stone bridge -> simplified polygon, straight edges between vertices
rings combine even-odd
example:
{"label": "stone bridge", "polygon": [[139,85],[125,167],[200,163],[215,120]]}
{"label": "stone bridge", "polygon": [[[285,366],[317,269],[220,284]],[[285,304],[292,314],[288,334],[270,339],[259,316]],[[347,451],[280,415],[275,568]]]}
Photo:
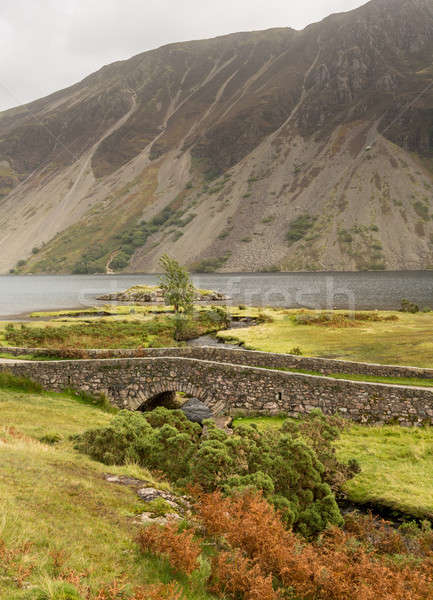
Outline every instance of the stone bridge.
{"label": "stone bridge", "polygon": [[[16,361],[0,364],[0,370],[9,371],[16,375],[28,377],[39,382],[47,389],[59,391],[68,388],[94,393],[104,393],[115,406],[132,410],[145,410],[154,406],[167,393],[178,391],[199,398],[217,415],[244,412],[254,412],[266,414],[288,413],[294,415],[305,414],[317,407],[328,414],[339,413],[358,422],[371,423],[398,422],[405,425],[433,424],[433,388],[413,387],[339,380],[324,376],[315,376],[279,370],[292,363],[299,357],[223,349],[219,354],[212,349],[154,349],[144,352],[145,356],[138,358],[103,358],[38,362]],[[359,364],[361,370],[366,368],[391,369],[407,376],[408,372],[429,378],[433,377],[433,371],[398,367]],[[108,351],[93,351],[97,357],[107,356]],[[261,366],[241,364],[247,361],[258,362]],[[353,372],[357,363],[349,363]],[[116,351],[121,355],[131,351]],[[337,369],[333,363],[332,372]]]}

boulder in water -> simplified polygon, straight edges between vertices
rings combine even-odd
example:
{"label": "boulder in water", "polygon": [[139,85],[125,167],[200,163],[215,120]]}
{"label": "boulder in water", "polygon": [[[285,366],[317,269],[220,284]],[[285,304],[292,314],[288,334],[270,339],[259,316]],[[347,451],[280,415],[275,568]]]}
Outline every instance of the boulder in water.
{"label": "boulder in water", "polygon": [[202,402],[196,398],[190,398],[181,408],[188,420],[197,423],[201,424],[204,420],[213,418],[213,414],[211,410]]}

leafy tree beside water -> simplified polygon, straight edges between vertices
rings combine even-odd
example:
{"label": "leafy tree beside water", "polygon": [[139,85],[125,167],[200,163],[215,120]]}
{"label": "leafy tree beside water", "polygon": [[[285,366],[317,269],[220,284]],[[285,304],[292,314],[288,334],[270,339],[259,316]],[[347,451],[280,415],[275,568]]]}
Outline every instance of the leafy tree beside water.
{"label": "leafy tree beside water", "polygon": [[163,269],[163,273],[160,279],[160,286],[163,292],[165,301],[167,305],[173,306],[176,313],[184,312],[188,314],[192,312],[195,293],[194,287],[191,281],[188,271],[183,267],[177,261],[166,254],[164,254],[159,261]]}

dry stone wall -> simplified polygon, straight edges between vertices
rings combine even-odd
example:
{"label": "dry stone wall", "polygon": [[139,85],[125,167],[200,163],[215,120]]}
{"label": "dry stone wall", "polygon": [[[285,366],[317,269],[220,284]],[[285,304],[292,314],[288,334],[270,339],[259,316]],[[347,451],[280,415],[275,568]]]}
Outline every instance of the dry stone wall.
{"label": "dry stone wall", "polygon": [[[367,375],[389,377],[412,377],[428,379],[433,379],[433,369],[404,366],[393,366],[359,362],[281,354],[225,348],[222,343],[220,347],[150,348],[135,350],[124,349],[76,351],[77,357],[96,359],[110,358],[167,357],[192,358],[202,360],[276,369],[299,369],[317,372],[324,375],[337,373]],[[4,347],[1,351],[17,356],[24,354],[46,355],[52,353],[53,350],[9,347]],[[71,358],[71,352],[67,353]],[[62,353],[58,352],[60,358]]]}
{"label": "dry stone wall", "polygon": [[102,359],[71,361],[21,362],[0,365],[0,370],[4,370],[39,381],[46,389],[61,390],[67,387],[92,393],[105,393],[111,402],[120,408],[135,410],[145,407],[151,398],[160,393],[175,390],[197,397],[208,405],[215,414],[235,414],[242,411],[269,414],[288,413],[294,415],[306,414],[315,408],[321,408],[326,414],[340,413],[357,422],[364,423],[385,423],[394,422],[408,425],[433,424],[433,389],[354,382],[273,370],[238,364],[171,356],[158,356],[142,358]]}

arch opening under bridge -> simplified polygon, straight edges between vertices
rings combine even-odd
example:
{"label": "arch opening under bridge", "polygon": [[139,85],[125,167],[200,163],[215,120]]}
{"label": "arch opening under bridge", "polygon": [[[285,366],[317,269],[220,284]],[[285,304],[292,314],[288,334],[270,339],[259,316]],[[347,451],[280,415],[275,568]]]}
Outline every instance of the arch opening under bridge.
{"label": "arch opening under bridge", "polygon": [[179,393],[185,396],[186,399],[191,398],[196,398],[211,409],[215,404],[216,398],[214,394],[204,391],[201,387],[188,383],[180,381],[175,383],[171,382],[166,385],[162,384],[157,385],[140,390],[133,403],[130,407],[133,411],[148,412],[160,406],[171,409],[180,408],[178,397]]}

